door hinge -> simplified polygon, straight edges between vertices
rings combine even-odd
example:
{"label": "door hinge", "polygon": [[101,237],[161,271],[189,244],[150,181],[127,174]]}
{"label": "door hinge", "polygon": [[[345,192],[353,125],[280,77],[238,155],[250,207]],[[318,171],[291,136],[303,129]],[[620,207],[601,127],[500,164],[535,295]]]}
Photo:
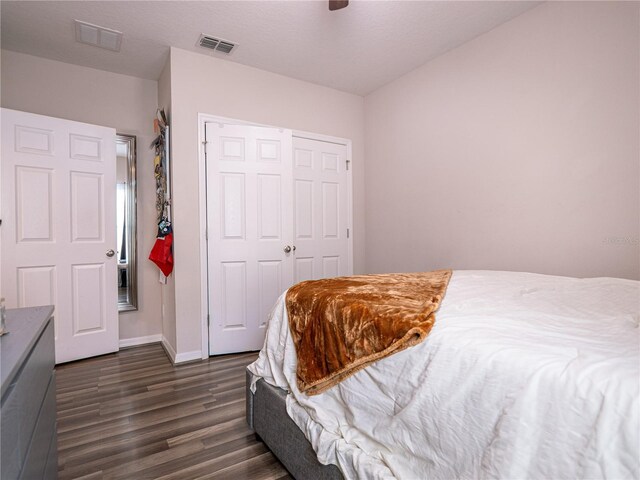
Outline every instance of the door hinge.
{"label": "door hinge", "polygon": [[351,229],[347,228],[347,238],[351,237],[350,236],[350,230]]}
{"label": "door hinge", "polygon": [[346,160],[346,168],[347,172],[349,170],[349,166],[351,161],[350,160]]}

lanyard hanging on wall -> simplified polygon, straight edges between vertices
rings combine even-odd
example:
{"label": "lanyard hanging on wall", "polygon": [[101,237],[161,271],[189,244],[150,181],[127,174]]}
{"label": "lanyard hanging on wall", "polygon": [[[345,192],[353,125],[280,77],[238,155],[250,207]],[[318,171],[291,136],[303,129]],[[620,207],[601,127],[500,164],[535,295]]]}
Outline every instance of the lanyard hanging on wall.
{"label": "lanyard hanging on wall", "polygon": [[156,240],[148,258],[155,263],[161,271],[159,281],[166,284],[166,279],[172,272],[174,263],[172,251],[173,237],[173,230],[171,222],[170,172],[169,157],[169,127],[164,109],[158,109],[154,121],[154,132],[158,134],[150,146],[155,150],[154,163],[154,171],[156,186],[156,205],[158,228]]}

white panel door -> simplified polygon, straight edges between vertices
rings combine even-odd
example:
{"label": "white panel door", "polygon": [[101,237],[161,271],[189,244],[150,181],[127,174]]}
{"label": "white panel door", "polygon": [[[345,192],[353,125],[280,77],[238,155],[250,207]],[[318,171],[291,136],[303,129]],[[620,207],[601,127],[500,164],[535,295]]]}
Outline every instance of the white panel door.
{"label": "white panel door", "polygon": [[293,251],[285,252],[285,247],[291,244],[293,230],[292,203],[291,131],[287,130],[216,123],[206,123],[207,215],[208,247],[210,355],[261,349],[263,344],[268,315],[279,295],[292,284]]}
{"label": "white panel door", "polygon": [[294,283],[306,280],[351,275],[348,234],[349,222],[348,188],[349,180],[347,149],[345,145],[303,138],[293,137],[293,151],[294,243],[295,248],[294,264]]}
{"label": "white panel door", "polygon": [[2,109],[2,163],[1,167],[2,203],[1,250],[2,269],[0,288],[9,308],[45,305],[54,305],[56,362],[60,363],[112,352],[118,351],[118,335],[116,257],[106,255],[116,246],[116,194],[115,129],[5,109]]}

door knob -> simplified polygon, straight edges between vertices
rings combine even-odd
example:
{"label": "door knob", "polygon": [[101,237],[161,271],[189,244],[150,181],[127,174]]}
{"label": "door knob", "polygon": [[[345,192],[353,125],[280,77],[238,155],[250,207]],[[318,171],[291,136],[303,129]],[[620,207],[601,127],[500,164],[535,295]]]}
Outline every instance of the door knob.
{"label": "door knob", "polygon": [[289,253],[291,252],[291,248],[288,244],[287,246],[285,246],[283,250],[284,250],[285,253]]}
{"label": "door knob", "polygon": [[295,254],[296,248],[295,244],[292,248],[292,249]]}
{"label": "door knob", "polygon": [[106,253],[106,256],[108,257],[112,257],[116,254],[115,253],[113,249],[109,249]]}

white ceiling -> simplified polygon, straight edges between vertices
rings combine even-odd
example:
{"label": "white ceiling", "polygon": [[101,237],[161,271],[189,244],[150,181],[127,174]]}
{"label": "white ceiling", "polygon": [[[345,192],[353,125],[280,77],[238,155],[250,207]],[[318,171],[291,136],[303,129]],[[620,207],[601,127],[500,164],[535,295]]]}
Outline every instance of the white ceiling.
{"label": "white ceiling", "polygon": [[[540,3],[529,1],[354,1],[344,10],[330,12],[325,1],[34,1],[1,1],[1,48],[56,60],[149,79],[158,79],[171,46],[221,58],[349,92],[365,95],[443,53],[503,23]],[[121,51],[117,53],[78,43],[74,39],[74,18],[124,32]],[[229,56],[204,50],[196,45],[201,32],[238,43],[239,47]]]}

